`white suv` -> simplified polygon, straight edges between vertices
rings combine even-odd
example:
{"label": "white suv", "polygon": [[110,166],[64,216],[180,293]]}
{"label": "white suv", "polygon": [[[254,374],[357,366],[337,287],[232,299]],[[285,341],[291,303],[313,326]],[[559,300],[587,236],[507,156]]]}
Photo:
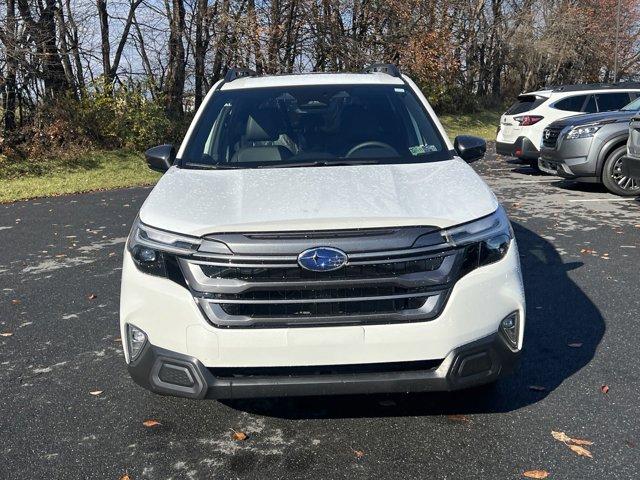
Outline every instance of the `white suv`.
{"label": "white suv", "polygon": [[496,140],[496,150],[498,154],[515,157],[528,161],[536,168],[544,129],[553,122],[567,117],[582,114],[618,110],[640,95],[640,83],[620,83],[618,84],[601,84],[571,85],[521,94],[516,101],[501,117]]}
{"label": "white suv", "polygon": [[120,319],[128,369],[136,382],[157,393],[198,398],[211,398],[451,390],[492,382],[516,367],[523,341],[525,306],[518,251],[511,224],[492,192],[467,163],[481,158],[487,145],[481,139],[460,135],[452,145],[427,100],[413,82],[391,65],[374,65],[362,73],[310,74],[259,77],[247,70],[232,70],[212,88],[197,114],[177,154],[171,146],[158,146],[146,152],[150,168],[166,171],[141,208],[128,240],[123,263]]}

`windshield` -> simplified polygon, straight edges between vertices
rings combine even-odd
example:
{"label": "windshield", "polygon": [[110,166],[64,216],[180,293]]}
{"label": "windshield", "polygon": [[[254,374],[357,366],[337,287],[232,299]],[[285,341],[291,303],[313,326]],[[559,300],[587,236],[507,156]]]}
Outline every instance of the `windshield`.
{"label": "windshield", "polygon": [[636,111],[640,110],[640,97],[639,97],[634,100],[622,108],[622,110],[627,111]]}
{"label": "windshield", "polygon": [[216,92],[200,118],[181,159],[181,166],[188,168],[247,168],[309,166],[368,163],[401,163],[435,161],[452,158],[432,121],[409,87],[361,85],[334,85],[241,89]]}

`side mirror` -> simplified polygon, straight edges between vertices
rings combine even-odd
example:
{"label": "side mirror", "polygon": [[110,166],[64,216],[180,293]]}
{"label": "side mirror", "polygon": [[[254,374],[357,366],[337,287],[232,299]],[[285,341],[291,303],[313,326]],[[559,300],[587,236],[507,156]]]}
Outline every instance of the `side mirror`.
{"label": "side mirror", "polygon": [[170,144],[165,144],[148,149],[145,153],[145,159],[150,169],[160,172],[165,172],[172,166],[176,156],[176,151],[174,146]]}
{"label": "side mirror", "polygon": [[473,162],[482,158],[486,152],[486,141],[483,139],[478,137],[466,135],[458,135],[454,141],[454,147],[459,156],[464,160],[469,163]]}

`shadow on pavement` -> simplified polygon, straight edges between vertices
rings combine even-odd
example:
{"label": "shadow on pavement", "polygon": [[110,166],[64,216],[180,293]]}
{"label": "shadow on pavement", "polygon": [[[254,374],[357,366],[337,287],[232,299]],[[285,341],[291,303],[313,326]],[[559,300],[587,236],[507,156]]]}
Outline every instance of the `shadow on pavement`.
{"label": "shadow on pavement", "polygon": [[[552,245],[533,232],[514,223],[521,256],[527,303],[527,319],[522,363],[519,371],[491,386],[450,393],[436,393],[342,396],[238,400],[224,403],[239,410],[262,415],[286,418],[336,418],[431,415],[508,412],[538,402],[555,389],[566,379],[587,365],[593,357],[605,330],[605,319],[588,297],[568,276],[569,271],[580,268],[583,264],[578,262],[564,264]],[[531,390],[530,386],[545,387],[544,391]]]}

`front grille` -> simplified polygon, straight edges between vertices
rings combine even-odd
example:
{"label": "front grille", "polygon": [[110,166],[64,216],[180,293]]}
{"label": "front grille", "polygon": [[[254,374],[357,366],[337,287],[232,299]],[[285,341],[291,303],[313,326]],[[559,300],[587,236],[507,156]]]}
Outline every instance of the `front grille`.
{"label": "front grille", "polygon": [[[284,304],[274,303],[256,304],[252,303],[242,304],[221,304],[222,310],[229,315],[236,316],[246,316],[261,319],[279,319],[285,317],[296,317],[301,318],[348,316],[364,316],[372,314],[393,313],[418,309],[424,305],[425,298],[411,298],[385,299],[381,300],[371,299],[364,301],[341,301],[337,298],[332,302],[318,302],[310,301],[302,303],[294,303]],[[341,323],[350,323],[346,319]]]}
{"label": "front grille", "polygon": [[551,148],[555,148],[557,141],[561,131],[562,131],[563,127],[551,126],[544,129],[543,134],[543,146]]}
{"label": "front grille", "polygon": [[[454,282],[465,270],[465,257],[473,248],[455,248],[439,235],[433,236],[434,227],[412,228],[411,233],[388,230],[335,232],[332,238],[315,233],[306,238],[304,233],[286,234],[237,234],[215,237],[214,241],[227,240],[230,250],[241,249],[241,254],[199,253],[178,259],[187,284],[204,314],[217,327],[250,328],[396,323],[429,320],[439,316]],[[314,272],[303,269],[296,263],[299,253],[320,244],[342,249],[349,256],[346,265],[336,271]],[[394,245],[398,247],[382,250],[366,250],[374,245]],[[254,241],[260,244],[254,249],[269,253],[250,253]],[[417,238],[421,239],[418,248],[413,248]],[[357,233],[363,239],[361,243],[354,237]],[[441,238],[440,243],[434,244],[433,238]],[[369,241],[373,237],[381,239],[374,242]],[[426,240],[425,232],[432,236]],[[235,247],[230,238],[240,246]],[[274,242],[271,249],[268,242]]]}

